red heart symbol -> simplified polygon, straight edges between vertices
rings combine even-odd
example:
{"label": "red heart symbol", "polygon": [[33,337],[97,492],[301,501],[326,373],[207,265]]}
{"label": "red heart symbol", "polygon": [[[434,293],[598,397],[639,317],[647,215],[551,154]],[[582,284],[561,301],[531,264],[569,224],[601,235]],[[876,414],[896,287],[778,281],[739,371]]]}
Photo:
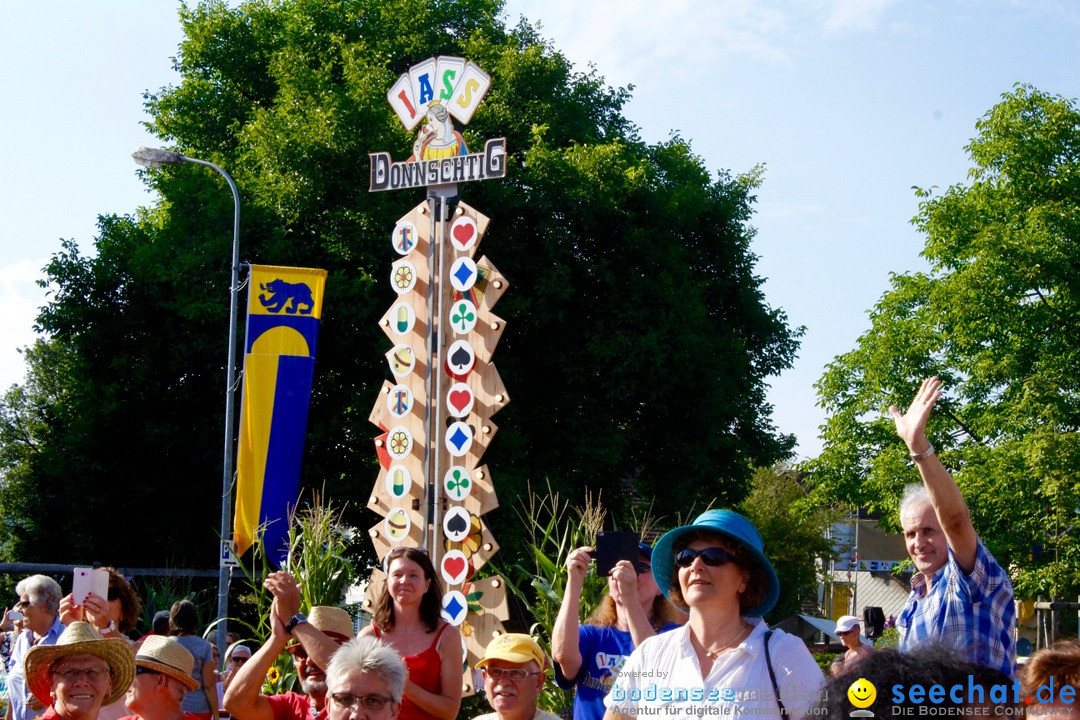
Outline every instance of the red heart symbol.
{"label": "red heart symbol", "polygon": [[448,401],[452,407],[459,412],[461,412],[468,406],[471,399],[471,393],[464,390],[449,392]]}
{"label": "red heart symbol", "polygon": [[454,239],[458,241],[463,247],[469,243],[473,236],[475,231],[474,226],[470,223],[465,222],[457,225],[453,228],[453,233]]}
{"label": "red heart symbol", "polygon": [[463,558],[455,557],[451,557],[443,559],[443,568],[446,574],[452,578],[460,578],[465,571],[466,567],[466,563]]}

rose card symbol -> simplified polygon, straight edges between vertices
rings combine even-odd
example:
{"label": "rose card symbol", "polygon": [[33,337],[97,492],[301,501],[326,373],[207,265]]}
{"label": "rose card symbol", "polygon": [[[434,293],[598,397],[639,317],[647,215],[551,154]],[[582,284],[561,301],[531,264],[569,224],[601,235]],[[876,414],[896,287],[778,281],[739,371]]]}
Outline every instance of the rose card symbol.
{"label": "rose card symbol", "polygon": [[406,260],[400,260],[392,266],[391,279],[392,286],[395,292],[400,295],[407,293],[415,287],[417,279],[417,272],[415,266],[410,262]]}
{"label": "rose card symbol", "polygon": [[392,236],[392,243],[395,250],[401,255],[406,255],[412,251],[416,245],[418,236],[416,227],[412,222],[406,221],[400,221],[395,227]]}
{"label": "rose card symbol", "polygon": [[468,216],[462,215],[455,220],[451,226],[450,231],[453,246],[455,250],[462,252],[470,250],[475,246],[478,234],[475,220]]}
{"label": "rose card symbol", "polygon": [[448,585],[459,585],[466,579],[468,568],[467,560],[464,554],[457,550],[451,550],[444,555],[441,564],[441,575]]}
{"label": "rose card symbol", "polygon": [[396,426],[389,431],[387,446],[388,452],[393,459],[400,460],[409,455],[412,449],[413,439],[409,430],[403,426]]}
{"label": "rose card symbol", "polygon": [[474,403],[474,396],[470,387],[464,383],[459,382],[453,384],[450,388],[447,394],[447,407],[451,416],[458,418],[464,418],[469,414],[473,407]]}
{"label": "rose card symbol", "polygon": [[444,476],[444,486],[447,496],[455,501],[460,501],[470,494],[472,484],[470,475],[467,469],[462,466],[451,466]]}

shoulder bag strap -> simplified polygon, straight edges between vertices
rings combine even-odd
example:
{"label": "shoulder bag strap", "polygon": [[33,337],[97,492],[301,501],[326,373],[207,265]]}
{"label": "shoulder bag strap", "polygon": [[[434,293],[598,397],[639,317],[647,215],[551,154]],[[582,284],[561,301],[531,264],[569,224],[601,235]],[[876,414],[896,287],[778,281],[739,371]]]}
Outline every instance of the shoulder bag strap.
{"label": "shoulder bag strap", "polygon": [[780,693],[771,661],[771,657],[769,649],[769,642],[773,634],[773,630],[771,629],[764,634],[764,645],[765,657],[769,675],[776,699],[780,712],[781,717],[788,718],[788,713],[780,697]]}

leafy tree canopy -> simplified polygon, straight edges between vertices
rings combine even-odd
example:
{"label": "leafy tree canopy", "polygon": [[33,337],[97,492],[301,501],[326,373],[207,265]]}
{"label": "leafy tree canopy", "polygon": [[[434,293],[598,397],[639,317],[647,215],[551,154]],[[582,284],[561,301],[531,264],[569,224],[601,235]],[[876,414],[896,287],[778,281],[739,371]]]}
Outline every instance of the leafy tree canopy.
{"label": "leafy tree canopy", "polygon": [[1012,569],[1020,594],[1075,594],[1080,584],[1080,485],[1075,470],[1080,460],[1080,188],[1080,115],[1075,102],[1019,84],[977,123],[977,135],[966,148],[973,163],[968,182],[943,191],[916,190],[922,202],[914,223],[927,237],[923,254],[930,264],[930,272],[894,275],[891,288],[871,311],[871,328],[852,351],[831,362],[816,388],[827,414],[822,455],[811,463],[817,498],[843,501],[885,512],[895,520],[896,502],[903,484],[919,480],[885,410],[891,403],[906,407],[923,377],[940,375],[946,391],[930,420],[932,440],[963,491],[980,536],[1003,565]]}
{"label": "leafy tree canopy", "polygon": [[[363,528],[375,521],[360,510],[376,476],[369,412],[386,371],[377,320],[389,305],[390,230],[423,194],[368,192],[369,151],[386,150],[403,159],[413,143],[386,103],[386,90],[411,64],[439,54],[470,58],[493,77],[493,88],[463,134],[475,149],[488,137],[507,136],[510,155],[507,179],[465,185],[463,199],[494,219],[481,248],[512,282],[497,311],[510,322],[494,359],[514,401],[498,419],[501,431],[488,456],[503,509],[522,498],[528,480],[545,481],[579,499],[587,486],[620,499],[619,482],[629,478],[666,513],[701,497],[737,501],[745,494],[752,464],[770,464],[788,454],[793,442],[774,428],[764,396],[766,379],[791,365],[800,333],[764,301],[750,246],[752,205],[760,174],[711,173],[681,138],[645,144],[621,113],[629,91],[610,88],[593,72],[579,73],[530,26],[504,27],[496,0],[255,0],[234,6],[209,0],[179,11],[186,35],[175,60],[182,82],[146,96],[152,130],[166,146],[228,168],[243,197],[242,261],[326,268],[329,275],[302,481],[338,502],[353,501],[350,521]],[[232,208],[223,180],[205,168],[183,164],[143,173],[160,200],[134,217],[103,217],[92,256],[69,241],[45,270],[53,297],[38,319],[46,338],[29,353],[30,381],[7,395],[2,408],[3,516],[12,531],[2,552],[13,558],[153,564],[215,565],[213,537],[219,513],[222,404]],[[517,522],[505,509],[489,519],[505,551],[513,551]],[[155,510],[154,542],[133,542],[131,521]],[[101,519],[57,533],[56,517]]]}

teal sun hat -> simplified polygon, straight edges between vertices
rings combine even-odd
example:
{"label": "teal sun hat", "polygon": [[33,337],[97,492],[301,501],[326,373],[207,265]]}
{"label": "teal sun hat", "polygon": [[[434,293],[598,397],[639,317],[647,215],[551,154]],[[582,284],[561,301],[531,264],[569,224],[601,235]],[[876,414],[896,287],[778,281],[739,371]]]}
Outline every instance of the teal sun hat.
{"label": "teal sun hat", "polygon": [[767,577],[767,586],[763,602],[742,612],[746,616],[759,618],[773,608],[779,596],[779,582],[774,568],[763,552],[763,541],[754,524],[742,515],[729,510],[711,509],[699,515],[692,524],[676,528],[663,535],[654,545],[651,559],[654,578],[663,594],[670,599],[670,588],[679,581],[675,575],[674,550],[675,543],[684,536],[698,532],[713,533],[744,546]]}

